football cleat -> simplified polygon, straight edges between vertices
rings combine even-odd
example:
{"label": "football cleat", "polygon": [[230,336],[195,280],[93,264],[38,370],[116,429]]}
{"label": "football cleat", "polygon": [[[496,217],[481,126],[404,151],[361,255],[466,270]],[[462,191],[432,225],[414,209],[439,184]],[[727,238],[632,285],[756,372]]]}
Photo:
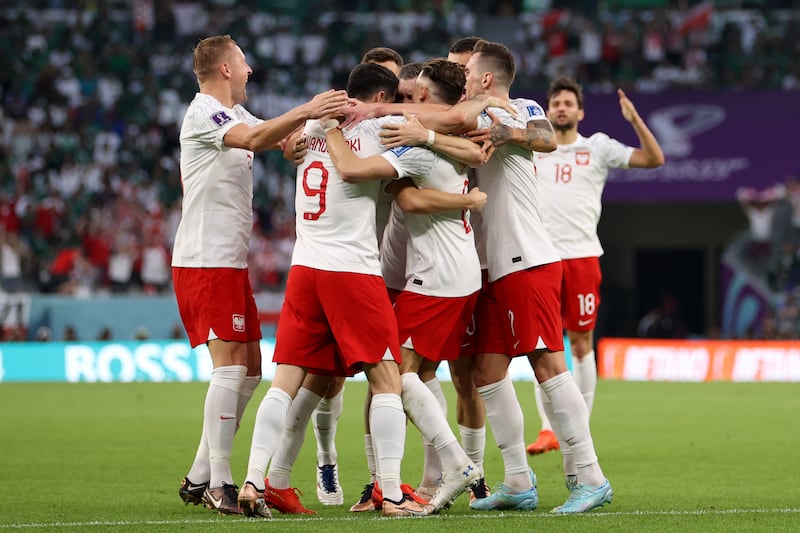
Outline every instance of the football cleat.
{"label": "football cleat", "polygon": [[538,505],[538,494],[535,486],[526,491],[520,492],[514,492],[507,486],[501,483],[493,492],[485,498],[473,500],[470,504],[470,508],[478,510],[535,510]]}
{"label": "football cleat", "polygon": [[358,502],[354,504],[349,508],[350,512],[358,512],[371,511],[376,509],[373,499],[374,482],[365,485],[360,498]]}
{"label": "football cleat", "polygon": [[473,487],[469,489],[469,499],[470,503],[477,499],[487,498],[491,493],[490,489],[486,483],[485,478],[481,477],[478,481]]}
{"label": "football cleat", "polygon": [[565,485],[569,492],[574,491],[578,486],[578,480],[576,474],[570,474],[565,477]]}
{"label": "football cleat", "polygon": [[335,465],[324,465],[318,467],[317,495],[319,502],[323,505],[342,505],[344,502],[344,494],[338,480],[338,467]]}
{"label": "football cleat", "polygon": [[222,487],[212,488],[207,488],[204,493],[203,500],[208,509],[215,510],[221,514],[241,515],[243,512],[238,504],[238,497],[237,486],[223,482]]}
{"label": "football cleat", "polygon": [[429,505],[423,505],[418,502],[413,500],[411,497],[404,493],[401,502],[394,502],[388,499],[383,499],[382,506],[382,515],[386,517],[402,517],[425,516],[431,513],[433,508]]}
{"label": "football cleat", "polygon": [[436,512],[451,506],[455,498],[467,490],[475,486],[483,476],[480,470],[472,461],[469,461],[456,470],[442,473],[442,481],[436,492],[430,502],[430,504]]}
{"label": "football cleat", "polygon": [[[413,501],[421,505],[425,505],[429,503],[429,500],[419,495],[411,485],[403,483],[399,486],[404,497]],[[381,510],[383,502],[383,494],[377,481],[375,483],[372,492],[372,500],[375,510]]]}
{"label": "football cleat", "polygon": [[204,503],[203,498],[204,493],[208,486],[208,481],[201,484],[193,484],[186,476],[182,481],[179,488],[179,497],[184,501],[185,505],[192,504],[196,505]]}
{"label": "football cleat", "polygon": [[611,502],[613,498],[613,492],[608,480],[605,480],[603,484],[598,487],[594,487],[584,484],[578,484],[571,492],[566,502],[560,506],[555,508],[550,512],[558,514],[564,514],[583,513],[602,506]]}
{"label": "football cleat", "polygon": [[542,430],[538,435],[537,439],[527,447],[527,453],[531,455],[543,454],[549,451],[558,450],[559,448],[559,443],[555,433],[551,430]]}
{"label": "football cleat", "polygon": [[423,483],[418,486],[415,492],[421,497],[429,501],[432,498],[439,486],[441,481],[441,477],[438,482],[432,483]]}
{"label": "football cleat", "polygon": [[246,482],[243,487],[238,496],[238,503],[245,516],[252,517],[272,518],[272,514],[264,498],[264,492],[260,491],[250,482]]}
{"label": "football cleat", "polygon": [[268,479],[265,479],[265,485],[264,498],[267,505],[279,511],[284,514],[317,514],[316,511],[311,510],[303,506],[298,497],[303,494],[300,490],[296,488],[276,489],[270,485]]}

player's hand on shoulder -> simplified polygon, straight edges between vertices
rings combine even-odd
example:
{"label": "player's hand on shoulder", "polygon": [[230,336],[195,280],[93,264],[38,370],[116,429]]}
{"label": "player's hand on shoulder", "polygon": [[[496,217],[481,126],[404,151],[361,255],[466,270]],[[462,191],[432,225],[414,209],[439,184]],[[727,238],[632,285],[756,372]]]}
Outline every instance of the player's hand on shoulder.
{"label": "player's hand on shoulder", "polygon": [[347,105],[342,108],[343,118],[341,126],[344,129],[355,125],[364,120],[375,118],[377,110],[375,104],[373,104],[362,102],[356,99],[348,99]]}
{"label": "player's hand on shoulder", "polygon": [[329,115],[342,114],[343,108],[347,105],[348,99],[346,91],[330,89],[318,94],[305,104],[306,108],[305,110],[308,118],[315,119]]}
{"label": "player's hand on shoulder", "polygon": [[286,160],[298,166],[302,163],[307,153],[306,137],[303,135],[298,136],[294,136],[286,142],[283,151],[283,155]]}
{"label": "player's hand on shoulder", "polygon": [[493,107],[502,109],[509,113],[513,117],[518,117],[519,113],[517,109],[508,101],[505,99],[494,96],[488,95],[478,95],[474,98],[480,98],[485,100],[484,104],[485,108]]}
{"label": "player's hand on shoulder", "polygon": [[401,146],[420,146],[426,144],[428,137],[428,129],[424,127],[416,117],[404,111],[404,117],[407,122],[397,122],[384,124],[380,133],[381,143],[389,149]]}

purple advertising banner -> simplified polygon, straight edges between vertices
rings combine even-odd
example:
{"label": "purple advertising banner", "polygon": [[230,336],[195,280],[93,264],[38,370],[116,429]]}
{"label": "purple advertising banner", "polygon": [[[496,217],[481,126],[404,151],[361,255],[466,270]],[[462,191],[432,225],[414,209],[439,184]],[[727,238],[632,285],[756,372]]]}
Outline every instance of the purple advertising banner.
{"label": "purple advertising banner", "polygon": [[[771,91],[761,92],[732,92],[690,92],[628,95],[658,140],[665,154],[666,163],[658,169],[612,170],[605,189],[604,202],[718,201],[735,201],[735,190],[742,186],[764,189],[800,171],[800,145],[793,138],[794,127],[800,114],[800,93]],[[639,142],[632,127],[621,115],[618,97],[614,94],[589,94],[584,97],[586,114],[578,129],[585,137],[599,131],[630,145],[638,146]]]}

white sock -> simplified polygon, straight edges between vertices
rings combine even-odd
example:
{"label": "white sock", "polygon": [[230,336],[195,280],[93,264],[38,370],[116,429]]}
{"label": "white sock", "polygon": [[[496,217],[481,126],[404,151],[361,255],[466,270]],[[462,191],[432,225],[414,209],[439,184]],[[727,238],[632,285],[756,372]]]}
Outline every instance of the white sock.
{"label": "white sock", "polygon": [[262,376],[245,376],[244,381],[239,392],[239,396],[237,406],[237,431],[238,431],[245,410],[256,389],[262,380]]}
{"label": "white sock", "polygon": [[404,412],[401,398],[398,394],[383,393],[373,395],[370,410],[370,427],[379,478],[379,483],[385,498],[397,502],[401,501],[402,497],[401,485],[401,463],[404,452],[406,425],[406,416]]}
{"label": "white sock", "polygon": [[277,489],[286,489],[291,487],[290,478],[293,466],[303,444],[309,420],[313,411],[322,398],[306,388],[301,387],[292,402],[287,414],[286,423],[282,433],[280,442],[270,463],[267,476],[271,486]]}
{"label": "white sock", "polygon": [[332,398],[322,398],[313,414],[313,422],[317,446],[317,466],[332,465],[336,464],[338,459],[335,441],[337,427],[337,423],[341,415],[343,408],[343,396],[344,388],[339,393]]}
{"label": "white sock", "polygon": [[[423,473],[421,483],[423,485],[434,485],[438,483],[442,472],[442,463],[438,453],[432,443],[422,434],[423,450]],[[447,402],[440,382],[436,377],[423,383],[431,392],[440,406],[445,417],[447,416]]]}
{"label": "white sock", "polygon": [[537,391],[539,392],[543,407],[549,420],[554,420],[552,429],[558,438],[560,452],[561,450],[564,472],[566,476],[573,475],[577,475],[577,469],[572,451],[569,445],[562,439],[563,433],[558,427],[552,405],[546,393],[542,390],[540,386],[537,386]]}
{"label": "white sock", "polygon": [[466,454],[473,462],[477,466],[483,471],[483,464],[486,442],[486,430],[485,426],[478,428],[470,428],[465,426],[459,425],[459,429],[462,446]]}
{"label": "white sock", "polygon": [[583,397],[587,407],[589,415],[591,415],[597,382],[597,371],[594,351],[592,350],[582,359],[572,356],[574,378]]}
{"label": "white sock", "polygon": [[230,465],[231,451],[237,424],[236,408],[238,403],[238,396],[247,370],[245,366],[233,365],[216,368],[212,371],[204,409],[204,431],[208,448],[208,455],[210,470],[210,488],[220,487],[224,483],[232,484],[233,480]]}
{"label": "white sock", "polygon": [[541,390],[540,386],[538,382],[534,381],[534,388],[535,398],[537,409],[541,422],[541,431],[550,430],[552,431],[552,426],[549,419],[548,415],[544,408]]}
{"label": "white sock", "polygon": [[283,429],[286,423],[287,414],[292,402],[291,396],[280,388],[270,387],[259,406],[256,417],[251,446],[247,472],[246,482],[251,482],[258,490],[264,490],[265,485],[264,480],[267,467],[280,441]]}
{"label": "white sock", "polygon": [[559,433],[559,439],[568,444],[574,456],[579,482],[598,487],[605,479],[596,456],[589,427],[587,407],[570,372],[566,371],[540,384],[542,389],[549,398],[553,411],[553,425]]}
{"label": "white sock", "polygon": [[489,385],[478,387],[478,391],[483,399],[486,409],[486,416],[504,460],[504,484],[517,492],[529,490],[532,486],[527,461],[524,439],[524,422],[522,410],[519,404],[513,384],[510,378],[507,374],[503,380]]}
{"label": "white sock", "polygon": [[201,432],[201,437],[193,464],[187,474],[187,478],[194,483],[197,484],[210,480],[210,469],[208,445],[205,424],[204,422]]}
{"label": "white sock", "polygon": [[[190,481],[201,480],[199,483],[210,479],[209,449],[207,439],[204,428],[201,434],[201,439],[194,462],[187,476]],[[238,432],[240,427],[243,413],[256,388],[261,381],[261,376],[245,376],[244,380],[240,388],[236,412],[237,414],[237,420],[235,432]]]}
{"label": "white sock", "polygon": [[374,482],[378,480],[377,463],[375,457],[374,449],[372,443],[372,439],[371,434],[365,434],[364,436],[365,452],[369,471],[370,475],[370,482],[374,483]]}
{"label": "white sock", "polygon": [[401,375],[402,385],[402,396],[403,406],[408,417],[420,431],[433,445],[440,457],[443,471],[449,471],[456,470],[465,464],[468,459],[457,440],[432,392],[421,381],[418,374],[409,372]]}

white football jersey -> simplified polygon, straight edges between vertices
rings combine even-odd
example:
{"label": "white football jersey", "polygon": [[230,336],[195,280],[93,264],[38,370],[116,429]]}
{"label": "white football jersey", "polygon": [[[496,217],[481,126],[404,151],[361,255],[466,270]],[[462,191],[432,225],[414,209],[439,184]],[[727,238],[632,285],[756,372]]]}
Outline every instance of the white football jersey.
{"label": "white football jersey", "polygon": [[[532,152],[508,142],[497,149],[487,163],[476,169],[479,187],[488,195],[488,201],[482,212],[483,218],[481,229],[485,234],[489,280],[494,281],[511,273],[560,260],[545,228],[540,209],[541,201],[537,175]],[[526,128],[529,120],[546,119],[543,109],[535,101],[527,99],[514,99],[509,102],[518,110],[520,116],[514,117],[502,109],[491,109],[492,113],[506,125],[518,128]],[[478,128],[490,127],[491,119],[484,113],[478,118]]]}
{"label": "white football jersey", "polygon": [[596,133],[588,138],[579,135],[574,143],[559,146],[555,152],[534,154],[541,185],[543,218],[552,241],[562,259],[571,259],[589,257],[598,257],[604,253],[597,232],[597,227],[601,214],[601,198],[610,168],[627,168],[634,148],[623,144],[603,133]]}
{"label": "white football jersey", "polygon": [[406,284],[406,264],[408,235],[405,224],[405,213],[395,202],[391,202],[388,219],[380,246],[380,259],[382,274],[387,287],[399,291],[403,290]]}
{"label": "white football jersey", "polygon": [[[406,281],[405,290],[424,295],[440,297],[457,297],[466,296],[480,289],[481,283],[480,265],[475,247],[474,234],[469,221],[469,210],[450,210],[432,214],[417,214],[405,213],[405,225],[408,235],[406,254]],[[396,169],[399,178],[409,177],[418,188],[434,189],[455,194],[465,194],[468,188],[467,167],[426,148],[402,146],[388,151],[381,155]]]}
{"label": "white football jersey", "polygon": [[246,268],[249,242],[253,223],[252,203],[253,199],[253,152],[243,149],[226,147],[223,143],[224,136],[231,127],[243,123],[253,126],[263,122],[238,105],[228,109],[211,95],[198,93],[187,109],[180,133],[180,168],[183,191],[182,212],[174,243],[172,265],[178,267],[215,267]]}
{"label": "white football jersey", "polygon": [[[328,152],[325,132],[321,127],[318,120],[311,120],[306,123],[304,131],[308,152],[303,162],[297,169],[295,206],[296,214],[296,241],[291,265],[301,265],[322,270],[368,274],[381,276],[381,271],[378,256],[378,241],[376,233],[376,202],[380,193],[380,180],[371,180],[360,183],[347,183],[342,180]],[[343,132],[346,140],[355,154],[361,158],[379,154],[385,151],[379,140],[378,133],[383,123],[388,122],[391,116],[378,119],[367,120]]]}

